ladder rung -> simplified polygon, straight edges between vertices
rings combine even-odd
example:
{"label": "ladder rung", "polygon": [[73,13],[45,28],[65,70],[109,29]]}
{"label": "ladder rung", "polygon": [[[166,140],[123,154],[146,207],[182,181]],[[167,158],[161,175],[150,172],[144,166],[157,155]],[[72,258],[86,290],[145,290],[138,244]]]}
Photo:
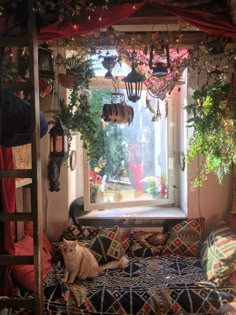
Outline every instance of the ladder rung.
{"label": "ladder rung", "polygon": [[35,300],[33,297],[21,298],[14,298],[0,297],[0,309],[5,308],[14,308],[12,309],[19,308],[27,308],[31,309],[34,308],[35,304]]}
{"label": "ladder rung", "polygon": [[9,169],[7,170],[0,170],[0,178],[32,178],[32,169]]}
{"label": "ladder rung", "polygon": [[20,47],[24,47],[29,45],[29,40],[27,36],[23,36],[19,37],[0,37],[0,47],[8,46],[8,45]]}
{"label": "ladder rung", "polygon": [[17,256],[11,255],[13,256],[7,255],[0,255],[0,265],[33,265],[34,263],[34,256],[32,255]]}
{"label": "ladder rung", "polygon": [[21,213],[23,212],[16,213],[18,212],[12,213],[0,212],[0,222],[4,222],[17,221],[32,221],[33,217],[32,213],[31,212],[27,213]]}
{"label": "ladder rung", "polygon": [[33,84],[27,81],[28,82],[13,82],[5,83],[1,83],[1,88],[6,90],[15,91],[29,91],[33,90]]}

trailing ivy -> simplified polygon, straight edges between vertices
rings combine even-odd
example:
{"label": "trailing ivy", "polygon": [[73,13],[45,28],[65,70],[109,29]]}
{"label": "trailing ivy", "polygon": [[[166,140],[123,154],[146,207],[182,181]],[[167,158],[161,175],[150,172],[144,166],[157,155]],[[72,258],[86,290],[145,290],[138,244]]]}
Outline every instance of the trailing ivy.
{"label": "trailing ivy", "polygon": [[94,119],[92,111],[89,102],[89,97],[90,91],[88,90],[89,86],[90,80],[94,75],[94,72],[92,66],[92,62],[77,55],[66,59],[63,66],[66,70],[70,70],[79,75],[75,81],[73,87],[70,92],[69,101],[65,101],[64,99],[60,99],[59,104],[59,109],[54,110],[50,113],[52,113],[52,119],[54,124],[57,119],[60,119],[64,126],[69,130],[72,135],[80,134],[84,146],[89,154],[91,144],[95,142],[96,138],[97,126],[96,122]]}
{"label": "trailing ivy", "polygon": [[236,110],[235,87],[233,90],[229,83],[219,80],[208,86],[204,86],[199,90],[195,91],[193,95],[194,103],[186,106],[185,108],[190,115],[190,117],[187,121],[187,127],[192,127],[194,131],[193,137],[190,141],[187,153],[187,162],[192,162],[199,154],[201,157],[199,167],[193,179],[193,183],[195,187],[201,187],[203,183],[207,178],[209,173],[215,173],[220,183],[222,182],[223,177],[231,171],[232,163],[236,163]]}

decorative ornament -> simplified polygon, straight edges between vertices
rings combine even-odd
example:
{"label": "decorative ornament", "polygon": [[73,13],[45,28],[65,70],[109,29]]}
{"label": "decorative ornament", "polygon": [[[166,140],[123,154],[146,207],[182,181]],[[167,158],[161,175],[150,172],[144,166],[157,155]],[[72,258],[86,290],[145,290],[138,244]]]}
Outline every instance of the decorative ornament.
{"label": "decorative ornament", "polygon": [[119,124],[126,123],[130,124],[133,120],[134,114],[133,107],[126,104],[124,100],[124,94],[122,93],[116,92],[111,94],[111,104],[104,104],[103,109],[102,115],[102,119],[106,122],[109,122]]}
{"label": "decorative ornament", "polygon": [[[154,45],[151,46],[149,63],[149,67],[152,71],[152,76],[158,77],[162,77],[167,75],[168,73],[168,69],[170,66],[169,46],[168,44],[168,42],[165,47],[166,53],[166,63],[162,62],[153,63],[154,59],[155,59],[154,52],[155,48]],[[165,51],[164,50],[164,46],[162,46],[161,52]],[[160,54],[158,50],[155,51],[160,55]]]}
{"label": "decorative ornament", "polygon": [[117,56],[112,56],[106,55],[108,56],[105,56],[102,62],[103,67],[108,70],[106,74],[105,73],[105,78],[112,79],[113,79],[113,76],[111,70],[115,67],[117,60]]}
{"label": "decorative ornament", "polygon": [[57,120],[55,124],[50,130],[49,132],[50,136],[50,151],[48,169],[48,176],[50,188],[48,189],[51,191],[58,191],[60,190],[60,186],[59,181],[60,170],[62,163],[68,159],[69,155],[70,144],[71,136],[68,129],[64,126],[60,120]]}

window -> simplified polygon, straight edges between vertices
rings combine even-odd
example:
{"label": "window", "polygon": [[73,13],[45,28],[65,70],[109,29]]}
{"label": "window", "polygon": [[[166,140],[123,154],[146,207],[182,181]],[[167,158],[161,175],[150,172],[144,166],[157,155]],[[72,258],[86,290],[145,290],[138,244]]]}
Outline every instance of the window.
{"label": "window", "polygon": [[[96,81],[96,87],[91,89],[92,95],[90,103],[95,113],[99,113],[100,127],[98,131],[99,142],[93,146],[90,156],[84,155],[84,190],[86,210],[117,208],[133,206],[180,206],[182,194],[181,188],[182,182],[179,162],[183,135],[180,126],[183,113],[183,101],[186,97],[186,86],[176,86],[166,100],[162,101],[150,95],[148,91],[144,89],[138,102],[134,103],[127,100],[127,95],[121,80],[119,80],[118,88],[114,94],[114,87],[108,85],[113,81],[103,78],[107,70],[100,67],[98,62],[95,67],[97,74]],[[128,117],[129,122],[123,123],[116,116],[116,122],[107,122],[101,118],[106,110],[118,113],[123,110],[116,106],[124,101],[126,105],[125,110],[131,107]],[[124,64],[121,66],[117,65],[112,71],[114,77],[126,76],[131,69]]]}

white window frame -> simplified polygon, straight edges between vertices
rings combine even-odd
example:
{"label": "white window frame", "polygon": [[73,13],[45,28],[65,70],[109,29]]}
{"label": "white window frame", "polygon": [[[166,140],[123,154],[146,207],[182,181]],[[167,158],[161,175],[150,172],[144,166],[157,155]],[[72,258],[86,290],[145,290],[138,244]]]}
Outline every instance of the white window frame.
{"label": "white window frame", "polygon": [[[184,212],[187,213],[186,204],[187,197],[186,178],[186,169],[180,171],[180,160],[182,156],[180,153],[184,151],[185,141],[182,137],[185,137],[185,132],[183,132],[184,117],[183,108],[185,106],[183,101],[187,98],[186,92],[187,90],[186,85],[181,87],[182,93],[177,91],[180,87],[176,86],[169,97],[168,95],[169,109],[167,118],[168,124],[168,151],[169,161],[168,159],[169,167],[168,177],[169,188],[173,187],[173,189],[169,189],[169,199],[147,200],[139,200],[124,202],[101,203],[97,204],[90,204],[89,187],[89,181],[88,174],[89,168],[86,149],[84,150],[83,157],[83,180],[84,186],[83,192],[85,203],[85,211],[102,210],[115,209],[120,208],[120,210],[132,207],[153,207],[159,212],[161,207],[167,211],[174,208],[180,209],[184,205]],[[124,215],[124,211],[121,211],[122,215]]]}

